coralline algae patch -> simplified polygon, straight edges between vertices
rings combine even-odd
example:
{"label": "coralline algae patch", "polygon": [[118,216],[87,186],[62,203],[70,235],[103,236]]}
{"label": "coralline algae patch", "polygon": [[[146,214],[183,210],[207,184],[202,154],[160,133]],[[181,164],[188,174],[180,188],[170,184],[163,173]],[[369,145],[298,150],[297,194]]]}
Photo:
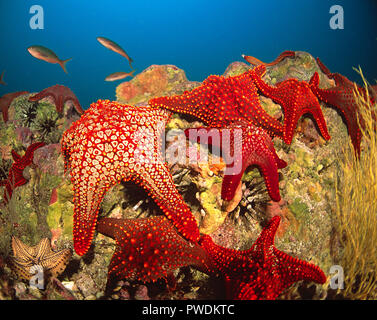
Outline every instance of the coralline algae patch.
{"label": "coralline algae patch", "polygon": [[134,105],[139,104],[147,104],[149,99],[153,97],[162,96],[174,93],[177,94],[186,90],[190,90],[200,83],[188,81],[184,71],[172,65],[152,65],[139,74],[137,74],[131,81],[124,82],[117,86],[116,93],[117,101],[122,103]]}

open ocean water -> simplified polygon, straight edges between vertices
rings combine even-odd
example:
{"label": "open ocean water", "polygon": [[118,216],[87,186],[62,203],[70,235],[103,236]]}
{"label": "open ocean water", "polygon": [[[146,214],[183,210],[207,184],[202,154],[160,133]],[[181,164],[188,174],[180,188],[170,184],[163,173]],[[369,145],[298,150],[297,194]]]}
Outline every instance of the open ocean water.
{"label": "open ocean water", "polygon": [[[241,54],[254,56],[265,62],[273,61],[283,50],[296,50],[305,51],[322,60],[332,72],[339,72],[354,81],[360,81],[359,76],[352,68],[360,65],[367,79],[374,84],[377,79],[377,0],[287,0],[283,1],[271,0],[262,1],[246,0],[174,0],[101,1],[77,0],[53,1],[49,0],[0,0],[0,72],[5,71],[4,79],[8,86],[0,86],[0,95],[10,92],[24,90],[36,92],[55,84],[62,84],[70,87],[79,99],[84,109],[92,102],[100,98],[115,100],[115,88],[121,81],[105,82],[104,78],[111,73],[119,71],[130,71],[130,66],[125,58],[105,48],[96,39],[99,35],[108,38],[119,44],[132,58],[136,74],[153,64],[172,64],[184,70],[189,80],[202,81],[211,74],[222,74],[231,62],[243,61]],[[32,45],[42,45],[54,51],[60,59],[73,58],[67,64],[68,74],[64,73],[60,66],[39,60],[30,55],[26,48]],[[31,23],[35,12],[29,12],[34,4],[43,9],[43,29],[33,29]],[[343,21],[336,20],[336,29],[332,28],[330,21],[339,10],[334,13],[329,12],[334,5],[341,6]]]}

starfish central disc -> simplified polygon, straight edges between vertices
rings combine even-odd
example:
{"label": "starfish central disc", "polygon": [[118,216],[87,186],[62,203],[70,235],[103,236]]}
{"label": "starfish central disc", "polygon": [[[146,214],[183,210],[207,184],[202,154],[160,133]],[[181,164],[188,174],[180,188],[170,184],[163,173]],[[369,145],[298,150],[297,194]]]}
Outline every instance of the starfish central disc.
{"label": "starfish central disc", "polygon": [[127,181],[131,180],[145,188],[185,239],[197,242],[199,238],[199,231],[195,218],[174,185],[173,179],[161,155],[161,135],[164,131],[166,122],[170,119],[170,112],[149,106],[139,107],[131,106],[100,99],[97,103],[93,103],[81,118],[77,121],[64,133],[62,141],[62,150],[65,157],[65,169],[70,168],[71,179],[74,190],[74,225],[73,230],[75,251],[80,255],[85,254],[89,248],[93,238],[100,205],[108,189],[123,180]]}

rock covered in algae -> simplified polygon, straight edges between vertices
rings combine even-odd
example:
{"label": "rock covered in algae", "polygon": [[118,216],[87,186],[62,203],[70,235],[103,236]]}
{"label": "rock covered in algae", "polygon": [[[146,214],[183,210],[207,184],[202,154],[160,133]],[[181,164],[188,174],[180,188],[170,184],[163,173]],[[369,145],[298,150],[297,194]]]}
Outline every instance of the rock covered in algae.
{"label": "rock covered in algae", "polygon": [[173,94],[179,94],[186,90],[191,90],[200,83],[196,82],[188,81],[184,71],[173,65],[152,65],[139,74],[137,74],[131,81],[124,82],[117,86],[116,93],[117,101],[122,103],[134,105],[137,104],[147,104],[148,100],[155,97]]}
{"label": "rock covered in algae", "polygon": [[[326,106],[321,105],[331,138],[327,143],[319,134],[311,118],[301,117],[291,145],[285,145],[281,140],[273,139],[279,157],[288,162],[287,168],[279,170],[281,200],[278,204],[269,199],[263,180],[257,168],[250,168],[244,175],[236,198],[230,204],[221,200],[221,187],[225,166],[221,157],[209,152],[209,162],[188,163],[187,152],[199,152],[201,147],[196,143],[188,142],[184,137],[183,130],[192,127],[199,127],[205,124],[186,116],[174,113],[166,128],[166,150],[176,150],[183,144],[186,148],[179,161],[167,153],[166,159],[176,185],[197,219],[201,232],[211,234],[215,242],[226,247],[237,249],[248,249],[258,236],[267,220],[276,215],[283,216],[276,238],[276,246],[289,254],[319,265],[327,275],[333,262],[331,252],[331,214],[335,204],[334,180],[336,167],[341,148],[348,140],[347,129],[336,111]],[[7,209],[1,209],[0,222],[0,253],[5,257],[9,254],[10,237],[13,233],[33,246],[43,237],[50,237],[55,247],[72,247],[73,203],[72,186],[68,175],[63,175],[63,160],[59,146],[61,134],[77,117],[66,111],[63,117],[57,119],[57,127],[49,133],[40,129],[35,120],[54,116],[55,107],[47,102],[39,103],[35,112],[27,102],[28,94],[15,99],[11,107],[10,121],[6,124],[0,122],[0,154],[3,165],[9,167],[12,162],[10,154],[12,148],[21,153],[31,142],[44,137],[47,145],[35,153],[35,167],[26,170],[30,177],[29,183],[15,190],[14,195]],[[222,282],[216,282],[204,274],[191,268],[182,268],[174,272],[175,280],[168,286],[176,288],[168,292],[165,281],[139,288],[140,284],[123,281],[110,298],[117,299],[151,298],[164,299],[204,299],[223,298]],[[70,283],[71,293],[78,299],[97,299],[105,295],[107,268],[115,248],[114,240],[97,233],[92,248],[86,256],[80,257],[75,254],[65,273],[61,277],[62,283]],[[187,80],[184,71],[172,65],[159,66],[154,65],[117,87],[117,100],[127,104],[146,104],[151,97],[179,94],[201,84]],[[129,183],[122,183],[109,190],[102,203],[100,215],[118,218],[137,218],[162,213],[143,189]],[[267,68],[265,81],[273,84],[291,77],[308,81],[315,70],[320,74],[321,87],[332,86],[332,81],[322,73],[311,55],[303,52],[297,52],[295,58],[285,59],[275,66]],[[313,295],[301,293],[311,291],[301,284],[295,284],[281,297],[290,298],[324,298],[322,286],[316,286]],[[261,104],[269,114],[283,121],[282,108],[270,99],[260,96]],[[243,62],[234,62],[224,71],[224,76],[233,76],[248,70],[250,66]],[[26,111],[31,115],[30,119],[25,117]]]}

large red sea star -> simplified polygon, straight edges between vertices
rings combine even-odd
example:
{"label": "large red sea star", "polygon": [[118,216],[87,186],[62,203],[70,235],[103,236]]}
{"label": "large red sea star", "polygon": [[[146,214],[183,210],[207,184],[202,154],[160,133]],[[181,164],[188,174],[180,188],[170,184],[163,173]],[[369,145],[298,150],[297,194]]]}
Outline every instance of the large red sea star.
{"label": "large red sea star", "polygon": [[274,237],[280,221],[280,216],[274,216],[250,249],[243,251],[225,248],[215,244],[210,235],[203,235],[198,243],[191,243],[178,234],[173,225],[164,217],[155,217],[140,219],[125,219],[103,218],[98,223],[97,228],[99,232],[116,240],[117,247],[108,268],[108,279],[116,280],[127,279],[147,282],[156,280],[167,275],[176,269],[183,266],[192,266],[210,275],[221,277],[225,280],[228,299],[275,299],[286,288],[298,281],[303,280],[324,283],[327,278],[319,267],[288,255],[274,247]]}
{"label": "large red sea star", "polygon": [[149,105],[168,109],[175,112],[179,112],[192,115],[200,119],[210,126],[220,128],[238,121],[247,121],[266,130],[271,135],[281,137],[283,136],[283,129],[281,123],[267,113],[261,106],[257,92],[257,89],[253,81],[255,70],[249,70],[238,76],[228,77],[212,75],[205,80],[202,85],[190,91],[186,91],[181,95],[169,97],[162,97],[154,98],[149,101]]}
{"label": "large red sea star", "polygon": [[284,111],[284,123],[283,127],[284,137],[284,142],[289,145],[292,141],[293,135],[298,121],[302,115],[309,113],[313,116],[324,139],[329,140],[330,138],[325,120],[317,98],[313,93],[308,83],[304,81],[298,81],[296,78],[288,79],[279,83],[274,86],[269,85],[262,80],[262,77],[266,70],[265,65],[261,65],[254,68],[253,78],[256,85],[262,94],[270,98],[279,104],[280,104]]}
{"label": "large red sea star", "polygon": [[214,271],[224,276],[226,281],[228,297],[238,299],[276,299],[281,292],[295,282],[302,280],[311,281],[323,284],[327,280],[323,272],[319,267],[299,259],[294,258],[279,250],[274,245],[274,238],[280,222],[280,216],[274,216],[263,230],[257,240],[249,250],[241,251],[220,247],[213,242],[212,238],[206,235],[201,238],[200,243],[208,253],[213,261]]}
{"label": "large red sea star", "polygon": [[136,107],[100,99],[97,103],[93,103],[81,118],[77,121],[63,134],[62,145],[62,150],[65,157],[65,168],[71,167],[71,176],[74,192],[74,246],[77,254],[82,255],[86,253],[92,241],[100,205],[105,194],[109,188],[123,180],[131,180],[144,187],[184,237],[194,242],[199,240],[199,231],[196,221],[189,208],[185,203],[175,187],[172,177],[162,157],[160,149],[161,143],[161,136],[171,115],[168,111],[148,106],[142,107]]}

